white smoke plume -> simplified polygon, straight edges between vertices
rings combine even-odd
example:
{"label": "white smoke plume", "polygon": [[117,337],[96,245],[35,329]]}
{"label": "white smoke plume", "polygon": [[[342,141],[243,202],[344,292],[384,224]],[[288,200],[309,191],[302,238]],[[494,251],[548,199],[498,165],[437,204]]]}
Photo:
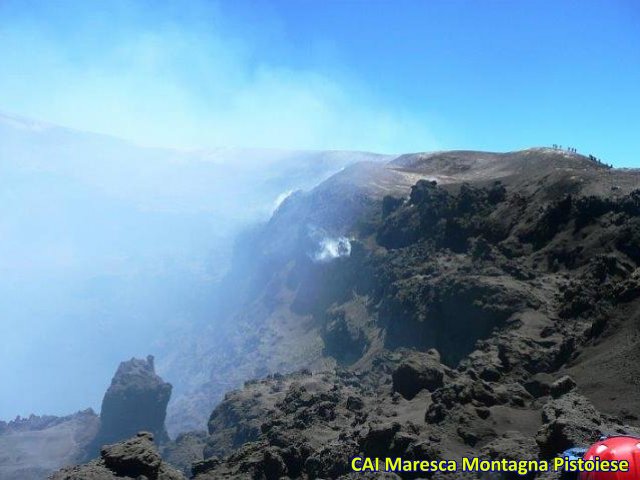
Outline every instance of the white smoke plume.
{"label": "white smoke plume", "polygon": [[315,227],[309,227],[309,236],[315,245],[315,249],[310,255],[313,261],[321,263],[329,262],[338,258],[351,256],[351,242],[347,237],[341,236],[332,236],[322,229]]}
{"label": "white smoke plume", "polygon": [[275,213],[278,209],[284,202],[286,200],[296,191],[292,189],[286,191],[279,194],[275,200],[272,205],[271,214]]}
{"label": "white smoke plume", "polygon": [[349,239],[345,237],[332,238],[328,237],[320,241],[319,248],[315,253],[313,257],[316,262],[327,262],[340,257],[348,257],[351,252],[351,244]]}

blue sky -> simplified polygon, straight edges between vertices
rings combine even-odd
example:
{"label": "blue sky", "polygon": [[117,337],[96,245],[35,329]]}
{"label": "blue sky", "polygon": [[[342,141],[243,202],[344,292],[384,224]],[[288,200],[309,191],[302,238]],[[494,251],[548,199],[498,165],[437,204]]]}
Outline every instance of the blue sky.
{"label": "blue sky", "polygon": [[619,166],[640,166],[640,4],[636,1],[455,1],[228,1],[220,2],[51,1],[5,0],[0,3],[0,111],[123,137],[145,145],[196,147],[229,146],[371,150],[392,153],[439,149],[509,150],[556,143],[570,145]]}

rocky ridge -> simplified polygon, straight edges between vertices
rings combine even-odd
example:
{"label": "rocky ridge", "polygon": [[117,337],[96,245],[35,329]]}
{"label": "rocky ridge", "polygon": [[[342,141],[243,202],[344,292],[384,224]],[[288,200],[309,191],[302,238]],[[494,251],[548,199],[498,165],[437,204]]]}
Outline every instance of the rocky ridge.
{"label": "rocky ridge", "polygon": [[62,417],[52,416],[40,416],[32,415],[26,418],[18,418],[9,422],[0,422],[0,477],[4,480],[41,480],[63,464],[71,464],[80,460],[87,445],[96,434],[99,427],[99,418],[92,410],[88,409],[74,414]]}

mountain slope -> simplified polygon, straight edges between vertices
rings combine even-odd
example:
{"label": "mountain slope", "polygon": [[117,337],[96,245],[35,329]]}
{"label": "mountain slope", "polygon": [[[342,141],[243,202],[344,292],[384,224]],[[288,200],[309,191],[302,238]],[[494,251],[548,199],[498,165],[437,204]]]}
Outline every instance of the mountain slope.
{"label": "mountain slope", "polygon": [[[288,198],[265,227],[246,241],[253,248],[236,253],[238,262],[256,267],[237,293],[234,328],[239,370],[259,376],[281,366],[289,370],[307,365],[319,372],[271,376],[228,395],[210,417],[208,438],[192,448],[203,447],[202,458],[215,455],[224,459],[199,465],[196,478],[349,478],[350,459],[357,455],[401,456],[406,458],[453,459],[478,453],[489,458],[549,458],[571,445],[590,442],[603,432],[636,431],[639,413],[636,408],[638,369],[634,359],[639,331],[636,312],[640,304],[640,193],[640,171],[610,169],[583,156],[550,149],[533,149],[513,153],[449,152],[405,156],[385,165],[353,165],[308,193]],[[315,254],[327,241],[348,238],[349,251],[320,261]],[[614,373],[623,366],[622,379]]]}

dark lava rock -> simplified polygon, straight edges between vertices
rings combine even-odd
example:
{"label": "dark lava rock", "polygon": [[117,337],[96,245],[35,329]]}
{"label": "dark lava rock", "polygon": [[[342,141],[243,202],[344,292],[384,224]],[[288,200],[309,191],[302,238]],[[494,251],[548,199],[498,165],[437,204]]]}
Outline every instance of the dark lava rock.
{"label": "dark lava rock", "polygon": [[186,480],[183,475],[162,461],[153,442],[153,434],[146,432],[140,432],[134,437],[120,443],[103,447],[101,451],[101,458],[84,465],[65,468],[53,475],[50,480],[113,480],[117,479],[178,480]]}
{"label": "dark lava rock", "polygon": [[433,391],[443,385],[444,369],[438,358],[437,352],[433,351],[427,353],[417,352],[411,352],[407,358],[403,360],[394,372],[392,376],[393,382],[393,390],[399,393],[407,399],[411,399],[417,395],[421,390],[425,389]]}
{"label": "dark lava rock", "polygon": [[264,452],[264,475],[267,480],[278,480],[287,473],[287,467],[277,448],[267,448]]}
{"label": "dark lava rock", "polygon": [[546,396],[550,394],[551,385],[552,381],[552,375],[543,373],[538,373],[532,377],[527,381],[524,384],[525,389],[535,398]]}
{"label": "dark lava rock", "polygon": [[511,460],[535,460],[538,455],[538,449],[534,439],[525,436],[518,432],[512,431],[508,431],[498,438],[490,442],[482,448],[481,453],[492,459],[499,459],[503,458]]}
{"label": "dark lava rock", "polygon": [[162,462],[160,455],[153,446],[153,435],[146,432],[141,432],[134,438],[118,444],[108,445],[101,449],[101,456],[106,467],[115,473],[119,475],[139,476],[143,475],[151,478],[157,477],[160,466]]}
{"label": "dark lava rock", "polygon": [[487,419],[490,415],[491,414],[490,409],[489,409],[485,407],[478,407],[475,409],[478,416],[482,419]]}
{"label": "dark lava rock", "polygon": [[550,388],[550,393],[554,398],[558,398],[563,395],[569,392],[576,387],[576,382],[569,376],[563,376],[552,384]]}
{"label": "dark lava rock", "polygon": [[[525,461],[534,460],[538,459],[539,449],[534,439],[523,435],[519,432],[509,431],[500,436],[487,444],[481,449],[481,455],[491,460],[504,460]],[[531,472],[524,476],[520,475],[515,472],[510,472],[505,475],[505,480],[526,479],[534,478],[534,474]]]}
{"label": "dark lava rock", "polygon": [[348,396],[346,405],[348,410],[353,411],[358,411],[363,409],[364,407],[364,403],[362,399],[362,398],[354,396]]}
{"label": "dark lava rock", "polygon": [[605,431],[609,429],[601,415],[586,398],[573,391],[557,399],[553,399],[544,405],[542,412],[543,425],[536,438],[538,444],[543,457],[550,458],[568,448],[578,445],[587,445],[598,439]]}
{"label": "dark lava rock", "polygon": [[93,457],[102,445],[116,442],[130,437],[140,431],[148,431],[152,433],[157,442],[161,444],[169,440],[165,427],[165,421],[167,405],[171,396],[172,386],[155,373],[154,360],[153,356],[149,356],[145,359],[138,359],[134,358],[120,364],[103,399],[100,418],[100,429],[88,452],[89,458]]}
{"label": "dark lava rock", "polygon": [[369,431],[363,439],[362,442],[362,449],[368,456],[384,456],[385,452],[388,452],[396,434],[400,429],[401,427],[398,423],[394,422],[390,423],[375,424],[371,425]]}
{"label": "dark lava rock", "polygon": [[211,458],[193,463],[191,470],[192,475],[194,476],[212,469],[220,464],[220,460],[216,457],[211,457]]}
{"label": "dark lava rock", "polygon": [[164,459],[169,463],[179,469],[186,475],[191,475],[193,465],[204,460],[204,450],[207,440],[207,432],[203,431],[197,431],[179,434],[174,441],[170,442],[162,447],[161,452]]}

